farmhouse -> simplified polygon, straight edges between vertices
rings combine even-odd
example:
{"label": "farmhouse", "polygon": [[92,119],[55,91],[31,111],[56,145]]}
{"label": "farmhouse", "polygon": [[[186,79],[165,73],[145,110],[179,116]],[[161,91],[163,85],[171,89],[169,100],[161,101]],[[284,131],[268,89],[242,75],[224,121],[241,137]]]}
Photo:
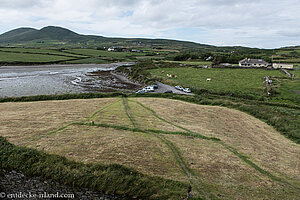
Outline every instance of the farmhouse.
{"label": "farmhouse", "polygon": [[279,63],[273,63],[272,67],[276,69],[293,69],[294,68],[293,64]]}
{"label": "farmhouse", "polygon": [[254,59],[246,58],[244,59],[239,62],[239,66],[242,67],[266,67],[270,64],[261,59]]}

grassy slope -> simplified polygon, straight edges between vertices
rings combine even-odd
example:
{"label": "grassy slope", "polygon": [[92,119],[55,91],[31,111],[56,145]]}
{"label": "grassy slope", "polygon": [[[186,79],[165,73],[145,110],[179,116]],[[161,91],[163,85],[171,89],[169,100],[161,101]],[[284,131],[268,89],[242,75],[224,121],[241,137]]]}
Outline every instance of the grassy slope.
{"label": "grassy slope", "polygon": [[[170,100],[150,99],[135,99],[149,105],[159,114],[155,115],[144,107],[131,101],[128,102],[122,107],[121,101],[117,101],[111,105],[99,105],[101,109],[89,116],[90,111],[84,111],[86,117],[82,118],[88,121],[95,120],[95,123],[107,123],[112,125],[99,124],[99,128],[93,127],[78,127],[79,124],[70,126],[56,131],[39,139],[35,137],[43,132],[32,135],[35,131],[41,131],[37,128],[34,132],[34,128],[26,134],[22,136],[23,145],[28,145],[36,148],[43,149],[49,152],[60,154],[76,160],[88,162],[94,162],[98,160],[102,160],[106,157],[108,161],[114,159],[119,163],[134,167],[140,171],[147,172],[151,174],[162,173],[161,176],[184,181],[187,180],[179,173],[181,168],[172,168],[174,161],[165,159],[172,156],[163,155],[168,152],[164,145],[157,143],[153,136],[143,133],[142,129],[156,128],[151,132],[154,134],[165,134],[170,135],[163,140],[170,141],[164,144],[174,146],[172,151],[177,153],[178,157],[175,159],[183,160],[187,169],[191,168],[191,172],[196,177],[201,177],[201,179],[195,178],[191,179],[196,188],[198,184],[199,195],[205,198],[209,195],[224,195],[223,197],[232,198],[250,196],[255,199],[263,195],[272,195],[275,199],[284,197],[293,198],[297,189],[290,188],[289,184],[294,185],[294,180],[287,179],[287,177],[293,177],[292,165],[286,164],[282,161],[288,161],[294,159],[283,155],[284,150],[278,155],[283,156],[283,160],[279,159],[281,165],[276,165],[277,160],[266,162],[259,156],[270,156],[267,158],[272,158],[272,155],[281,148],[285,148],[285,152],[291,148],[299,148],[290,145],[287,139],[283,138],[279,138],[282,145],[278,147],[276,137],[282,137],[277,133],[273,133],[268,137],[277,143],[272,148],[276,147],[277,150],[273,152],[269,152],[267,146],[259,144],[269,138],[261,138],[255,139],[256,143],[253,143],[254,147],[260,147],[261,151],[260,155],[252,154],[254,151],[250,149],[252,143],[243,140],[248,139],[243,137],[237,140],[235,135],[234,140],[226,140],[228,134],[223,132],[224,130],[239,129],[239,127],[235,125],[231,128],[221,122],[226,122],[226,118],[232,118],[235,114],[226,113],[221,108],[221,113],[224,113],[224,120],[221,116],[219,126],[210,125],[204,126],[206,123],[196,123],[190,120],[196,120],[200,117],[191,116],[186,116],[189,112],[192,116],[195,111],[197,116],[201,115],[206,116],[206,108],[210,114],[212,110],[218,110],[218,108],[210,107],[204,107],[197,111],[198,106],[191,104],[187,107],[185,102],[170,103]],[[17,127],[20,125],[8,123],[19,115],[14,115],[15,110],[13,108],[17,105],[19,111],[27,112],[25,107],[31,110],[33,118],[23,125],[31,127],[30,123],[41,123],[44,127],[48,127],[47,122],[52,120],[41,118],[39,115],[43,113],[49,113],[47,118],[51,118],[56,115],[62,115],[55,108],[55,102],[38,102],[36,103],[29,103],[7,104],[3,109],[3,115],[7,116],[11,116],[3,127],[8,126],[13,126]],[[216,134],[215,136],[220,137],[228,144],[232,145],[244,154],[251,155],[249,159],[257,163],[253,165],[246,156],[245,158],[239,155],[241,159],[240,161],[234,159],[232,162],[227,163],[228,159],[233,159],[230,155],[231,150],[226,153],[227,145],[224,152],[217,140],[211,140],[209,138],[200,136],[205,140],[209,139],[207,142],[200,140],[192,140],[185,137],[188,135],[193,138],[196,137],[195,133],[188,132],[193,129],[201,134],[209,136]],[[85,110],[92,110],[94,106],[88,106],[100,101],[96,100],[85,100],[82,102],[80,100],[73,100],[73,103],[69,103],[69,101],[61,102],[64,108],[64,104],[70,106],[81,103],[81,106],[75,106]],[[217,155],[212,149],[218,149],[218,155],[214,158],[220,163],[210,163],[214,160],[198,160],[198,156],[192,156],[202,154],[208,158],[212,155]],[[134,122],[136,129],[121,127],[129,125],[130,128],[130,120],[126,119],[126,115],[118,115],[117,110],[124,111],[119,114],[127,112]],[[138,163],[131,159],[135,157],[143,160],[143,153],[155,150],[143,161]],[[7,136],[10,140],[20,144],[21,140],[17,137],[13,137],[14,133],[12,130]],[[65,113],[66,116],[74,116],[79,115],[83,111],[69,109],[65,109],[75,114]],[[228,166],[228,176],[222,177],[224,166]],[[178,128],[185,128],[180,132],[168,132],[172,125],[176,125],[172,131],[178,131]],[[209,172],[198,169],[210,169],[213,164],[213,168],[220,171]],[[255,126],[249,125],[251,127],[256,127],[260,130],[261,123],[258,119]],[[239,145],[239,140],[248,145],[246,149]],[[273,186],[271,190],[268,185],[264,184],[264,181],[271,182]],[[236,189],[236,184],[241,186],[241,182],[243,187],[239,187],[239,191],[243,191],[241,195]],[[236,117],[237,123],[244,118],[243,115]],[[250,173],[254,174],[251,179],[244,177]],[[103,99],[103,102],[110,102],[114,99]],[[249,162],[252,168],[243,164],[243,162]],[[212,132],[207,131],[210,127],[216,127]],[[155,165],[160,166],[160,170],[156,171],[151,171],[156,169]],[[169,107],[175,104],[177,109],[169,109]],[[232,132],[233,135],[240,132],[238,130]],[[154,142],[141,142],[145,139]],[[264,188],[261,192],[255,187]],[[185,112],[188,107],[193,111]],[[134,131],[132,133],[126,132],[120,130]],[[111,141],[105,142],[99,145],[100,141]],[[164,166],[171,170],[163,170]],[[114,128],[115,131],[110,130],[106,128]],[[64,143],[64,145],[59,145],[59,141]],[[282,187],[284,187],[286,192],[282,192]],[[262,134],[258,129],[257,135]],[[114,124],[119,124],[123,125],[118,127]],[[147,144],[156,146],[147,147]],[[282,170],[281,166],[288,167]],[[113,123],[113,118],[118,119]],[[128,141],[124,136],[129,136]],[[197,144],[202,144],[202,149]],[[34,112],[35,108],[40,112]],[[35,142],[29,142],[35,138]],[[164,195],[169,194],[165,190]],[[180,112],[180,115],[175,113],[173,112]],[[208,175],[214,173],[213,177]],[[111,151],[108,145],[111,144]],[[80,146],[80,149],[73,149]],[[139,150],[138,147],[145,147]],[[23,127],[23,131],[28,128]],[[159,130],[165,128],[163,132]],[[159,148],[163,151],[159,153]],[[198,166],[201,162],[203,166]],[[11,114],[7,115],[8,110]],[[214,117],[207,116],[209,119]],[[249,135],[255,130],[250,131]],[[283,145],[282,141],[287,142]],[[99,129],[101,127],[105,128],[107,129]],[[94,152],[103,152],[99,154]],[[267,127],[262,129],[268,130]],[[232,170],[237,168],[238,171]],[[100,140],[95,138],[103,138]],[[122,152],[125,150],[130,152]],[[227,155],[227,159],[223,160]],[[129,163],[137,163],[132,165]],[[73,120],[71,119],[66,124]],[[182,139],[181,135],[185,136]],[[171,164],[168,168],[168,163]],[[244,125],[240,127],[243,129]],[[246,116],[245,120],[248,120]],[[187,146],[184,144],[190,144]]]}
{"label": "grassy slope", "polygon": [[20,171],[30,176],[41,176],[45,178],[49,178],[68,185],[79,187],[89,187],[110,194],[115,194],[144,199],[175,199],[185,192],[181,189],[188,186],[182,183],[144,175],[134,170],[115,164],[110,165],[92,164],[86,164],[70,161],[61,156],[51,155],[35,150],[22,147],[18,147],[11,144],[1,137],[0,138],[0,168],[9,170],[12,169]]}

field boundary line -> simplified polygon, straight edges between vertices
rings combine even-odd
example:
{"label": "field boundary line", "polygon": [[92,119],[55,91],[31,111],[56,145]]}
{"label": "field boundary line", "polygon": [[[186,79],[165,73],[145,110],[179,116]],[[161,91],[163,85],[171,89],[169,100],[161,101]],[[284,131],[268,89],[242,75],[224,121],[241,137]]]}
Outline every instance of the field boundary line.
{"label": "field boundary line", "polygon": [[[161,134],[163,132],[153,130],[149,129],[151,130],[143,130],[143,131],[147,133],[149,133],[159,139],[168,146],[168,147],[171,151],[175,159],[185,175],[186,175],[190,183],[200,195],[206,199],[210,199],[205,192],[205,189],[199,185],[203,185],[203,183],[199,180],[197,176],[194,175],[193,171],[189,168],[177,147],[172,142],[168,140]],[[151,111],[152,115],[156,115],[154,116],[159,119],[168,123],[170,123],[166,120],[165,120],[157,115],[153,110],[149,109],[148,110],[146,106],[142,106],[142,108],[147,109],[145,110]],[[125,106],[127,102],[127,98],[125,103],[125,101],[123,101]],[[128,112],[130,112],[130,109],[128,105]],[[136,126],[134,127],[141,130],[143,129],[141,129]],[[131,101],[135,103],[137,102]]]}
{"label": "field boundary line", "polygon": [[[199,194],[199,195],[204,196],[205,199],[210,199],[204,191],[206,190],[203,188],[198,187],[203,184],[194,174],[190,168],[189,168],[177,147],[170,141],[166,139],[163,135],[156,133],[152,133],[152,135],[153,135],[159,139],[168,146],[171,151],[172,151],[175,158],[175,159],[181,168],[182,170],[189,180],[190,184],[194,187]],[[211,194],[212,196],[212,193]]]}
{"label": "field boundary line", "polygon": [[[73,123],[70,123],[57,129],[47,133],[47,134],[32,138],[32,140],[36,140],[34,141],[41,139],[41,138],[49,136],[59,132],[67,128],[72,125],[76,124],[76,122],[71,122]],[[121,101],[119,100],[115,100],[114,102],[110,103],[107,105],[103,107],[95,112],[88,118],[82,121],[83,122],[89,121],[90,120],[96,115],[100,112],[106,109],[111,106],[117,102]]]}
{"label": "field boundary line", "polygon": [[173,124],[175,123],[170,122],[167,120],[159,116],[155,111],[141,103],[137,101],[129,99],[131,100],[128,100],[138,104],[144,108],[145,109],[151,112],[153,116],[161,120],[162,121],[163,121],[178,128],[179,128],[188,132],[193,132],[179,125]]}
{"label": "field boundary line", "polygon": [[[57,56],[69,58],[83,58],[81,57],[75,56],[75,54],[73,55],[55,54],[57,53],[48,53],[32,52],[27,52],[13,51],[1,50],[0,48],[0,52],[10,53],[23,54],[31,54],[36,55],[34,54],[40,55],[53,56]],[[49,50],[51,49],[47,49],[45,50]]]}
{"label": "field boundary line", "polygon": [[85,120],[84,121],[92,120],[97,114],[106,109],[118,102],[121,100],[119,99],[120,100],[116,100],[109,104],[101,108],[95,112],[88,118]]}
{"label": "field boundary line", "polygon": [[[287,181],[274,175],[270,172],[266,170],[263,169],[256,164],[250,160],[249,161],[248,157],[240,153],[234,148],[229,145],[224,143],[221,139],[213,137],[214,138],[210,138],[199,134],[201,137],[198,137],[196,138],[207,139],[205,140],[209,139],[216,143],[216,144],[220,144],[221,146],[229,151],[239,158],[241,160],[264,176],[266,176],[272,180],[280,183],[285,184],[294,188],[300,190],[300,188],[296,186],[293,185]],[[182,127],[166,120],[157,115],[157,114],[155,111],[139,102],[134,100],[128,100],[138,104],[151,112],[154,116],[163,121],[170,124],[187,131],[192,134],[188,136],[190,136],[194,137],[194,133],[196,135],[198,135],[198,133],[196,133],[188,129]],[[182,135],[184,134],[179,134]]]}
{"label": "field boundary line", "polygon": [[137,123],[135,119],[130,110],[130,108],[128,104],[128,99],[126,97],[122,97],[123,101],[123,104],[126,114],[130,120],[134,128],[135,128],[139,127],[137,125]]}

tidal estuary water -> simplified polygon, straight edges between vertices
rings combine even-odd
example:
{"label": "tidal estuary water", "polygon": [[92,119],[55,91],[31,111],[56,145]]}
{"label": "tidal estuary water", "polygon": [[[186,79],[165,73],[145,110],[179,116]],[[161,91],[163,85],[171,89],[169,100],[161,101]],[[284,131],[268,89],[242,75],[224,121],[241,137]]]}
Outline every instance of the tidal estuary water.
{"label": "tidal estuary water", "polygon": [[124,65],[131,65],[134,63],[114,63],[112,64],[91,64],[69,65],[52,65],[30,66],[0,66],[0,98],[9,97],[55,94],[92,92],[108,92],[130,90],[136,90],[140,85],[131,82],[124,77],[117,75],[112,71],[118,67]]}

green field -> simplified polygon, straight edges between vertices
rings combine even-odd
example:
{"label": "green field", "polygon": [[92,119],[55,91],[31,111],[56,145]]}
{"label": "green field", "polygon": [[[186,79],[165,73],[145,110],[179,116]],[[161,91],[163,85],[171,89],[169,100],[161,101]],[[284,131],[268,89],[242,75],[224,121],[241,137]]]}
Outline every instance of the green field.
{"label": "green field", "polygon": [[71,50],[66,50],[63,52],[76,53],[74,54],[79,54],[96,57],[117,58],[116,59],[132,58],[138,56],[142,56],[146,55],[143,53],[125,52],[111,52],[102,50],[90,49],[69,49]]}
{"label": "green field", "polygon": [[[220,93],[235,93],[255,95],[260,96],[264,94],[264,89],[263,80],[264,76],[269,76],[286,77],[283,73],[277,70],[250,69],[208,69],[186,68],[163,68],[158,69],[154,69],[150,71],[154,76],[163,78],[167,82],[173,83],[173,85],[177,85],[177,84],[197,89],[205,89],[213,92]],[[178,76],[178,78],[172,78],[168,79],[166,74],[173,74]],[[207,78],[211,78],[211,81],[206,81]]]}
{"label": "green field", "polygon": [[52,49],[34,48],[0,48],[0,51],[18,52],[22,53],[35,54],[46,54],[55,55],[71,57],[76,57],[81,58],[79,57],[84,57],[84,56],[68,53],[61,51],[63,50],[57,49]]}
{"label": "green field", "polygon": [[196,65],[207,66],[211,66],[212,64],[212,62],[208,61],[167,61],[165,62],[176,63],[188,65]]}
{"label": "green field", "polygon": [[11,63],[15,64],[22,63],[40,63],[47,62],[58,63],[75,64],[94,63],[98,64],[115,62],[143,60],[153,58],[151,59],[155,58],[150,56],[145,56],[145,53],[127,52],[110,52],[102,50],[92,49],[74,49],[48,48],[23,48],[19,47],[9,48],[5,48],[1,47],[0,50],[0,62],[7,64]]}
{"label": "green field", "polygon": [[36,62],[40,63],[43,62],[47,62],[62,61],[67,60],[74,59],[74,57],[70,57],[54,55],[31,54],[21,53],[16,53],[0,52],[0,62],[7,63],[26,62],[31,62],[29,63]]}
{"label": "green field", "polygon": [[300,79],[300,67],[297,67],[294,69],[295,70],[290,73],[294,74],[297,79]]}
{"label": "green field", "polygon": [[142,59],[149,59],[144,56],[145,54],[141,53],[125,52],[110,52],[101,50],[91,49],[72,49],[64,50],[57,48],[48,48],[50,49],[42,48],[0,48],[0,62],[7,64],[11,63],[15,64],[20,63],[41,63],[45,62],[60,63],[74,64],[95,63],[99,64],[106,63],[124,61],[136,61],[139,56]]}
{"label": "green field", "polygon": [[294,79],[295,80],[285,79],[275,79],[274,83],[274,87],[277,94],[273,96],[270,100],[271,101],[283,102],[287,103],[291,103],[300,105],[300,80]]}

